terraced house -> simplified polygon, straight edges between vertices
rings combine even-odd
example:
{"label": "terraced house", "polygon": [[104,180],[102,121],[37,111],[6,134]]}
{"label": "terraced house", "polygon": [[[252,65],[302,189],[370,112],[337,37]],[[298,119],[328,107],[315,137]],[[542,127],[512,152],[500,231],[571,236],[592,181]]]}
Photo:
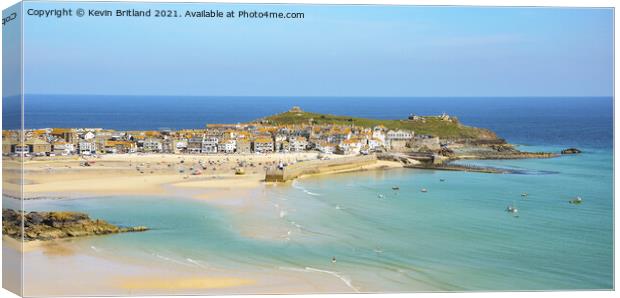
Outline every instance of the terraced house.
{"label": "terraced house", "polygon": [[320,125],[307,124],[285,125],[254,124],[250,125],[221,125],[211,124],[205,129],[189,129],[177,131],[168,130],[162,131],[120,131],[100,129],[72,129],[60,128],[29,130],[25,132],[27,142],[25,148],[16,149],[17,142],[7,136],[3,148],[6,154],[15,154],[18,150],[20,154],[53,155],[64,155],[79,154],[83,155],[104,154],[122,154],[138,152],[150,153],[199,154],[243,154],[258,153],[319,151],[324,153],[351,154],[366,154],[373,152],[390,150],[399,151],[414,148],[437,148],[438,139],[425,137],[415,138],[414,131],[402,130],[387,130],[382,124],[372,128],[349,125],[324,124]]}

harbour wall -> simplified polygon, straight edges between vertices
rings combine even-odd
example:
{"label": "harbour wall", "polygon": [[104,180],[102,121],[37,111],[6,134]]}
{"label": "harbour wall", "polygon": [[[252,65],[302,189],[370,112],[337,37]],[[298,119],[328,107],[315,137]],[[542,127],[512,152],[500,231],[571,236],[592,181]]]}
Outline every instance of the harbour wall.
{"label": "harbour wall", "polygon": [[283,169],[271,168],[266,171],[265,182],[285,182],[294,179],[303,175],[308,175],[325,173],[343,171],[352,170],[376,163],[378,159],[377,159],[376,155],[364,155],[360,156],[345,157],[327,160],[318,160],[306,161],[287,166]]}

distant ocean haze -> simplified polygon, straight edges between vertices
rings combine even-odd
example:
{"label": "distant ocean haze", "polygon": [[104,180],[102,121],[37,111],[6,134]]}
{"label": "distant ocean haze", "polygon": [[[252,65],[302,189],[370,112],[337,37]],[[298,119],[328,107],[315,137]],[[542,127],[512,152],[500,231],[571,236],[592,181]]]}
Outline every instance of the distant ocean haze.
{"label": "distant ocean haze", "polygon": [[[437,115],[445,112],[458,117],[463,124],[491,129],[500,136],[513,143],[532,145],[583,146],[597,148],[611,148],[613,137],[613,97],[438,97],[237,97],[139,96],[65,95],[25,95],[25,128],[70,127],[85,127],[124,130],[143,130],[204,128],[207,123],[242,123],[289,110],[293,106],[300,106],[304,111],[380,119],[406,119],[410,114],[425,115]],[[19,98],[5,98],[3,105],[4,110],[3,129],[19,129]]]}

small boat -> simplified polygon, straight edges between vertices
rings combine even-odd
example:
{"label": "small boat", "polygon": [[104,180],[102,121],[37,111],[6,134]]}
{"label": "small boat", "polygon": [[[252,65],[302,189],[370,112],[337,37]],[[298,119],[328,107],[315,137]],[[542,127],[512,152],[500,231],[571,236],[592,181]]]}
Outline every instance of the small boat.
{"label": "small boat", "polygon": [[513,201],[513,204],[512,205],[508,205],[505,210],[507,212],[515,214],[518,213],[518,210],[516,206]]}
{"label": "small boat", "polygon": [[383,199],[384,197],[384,195],[383,194],[379,194],[376,196],[380,199]]}
{"label": "small boat", "polygon": [[429,191],[425,188],[423,188],[422,187],[421,192],[425,193]]}
{"label": "small boat", "polygon": [[441,178],[443,179],[440,179],[440,182],[445,182],[445,179]]}
{"label": "small boat", "polygon": [[393,186],[392,189],[395,190],[395,191],[400,189],[399,186]]}
{"label": "small boat", "polygon": [[579,196],[577,196],[577,197],[569,201],[570,204],[581,204],[582,202],[582,198]]}
{"label": "small boat", "polygon": [[521,194],[522,197],[527,197],[528,195],[528,193],[526,192],[524,192],[522,193]]}

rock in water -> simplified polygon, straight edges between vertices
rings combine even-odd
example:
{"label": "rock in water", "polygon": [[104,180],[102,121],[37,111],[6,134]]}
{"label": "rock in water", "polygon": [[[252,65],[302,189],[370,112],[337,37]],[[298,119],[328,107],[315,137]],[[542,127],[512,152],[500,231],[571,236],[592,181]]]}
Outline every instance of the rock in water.
{"label": "rock in water", "polygon": [[565,149],[561,151],[561,154],[577,154],[582,152],[582,151],[576,148],[567,148],[569,149]]}
{"label": "rock in water", "polygon": [[127,232],[139,232],[148,230],[148,228],[143,226],[133,227],[119,227],[102,220],[96,219],[92,221],[86,213],[61,211],[55,212],[34,212],[25,213],[21,211],[16,211],[12,209],[3,209],[2,216],[3,230],[3,234],[19,239],[22,239],[22,221],[24,226],[23,237],[25,241],[36,240],[49,240],[61,238],[109,234]]}

